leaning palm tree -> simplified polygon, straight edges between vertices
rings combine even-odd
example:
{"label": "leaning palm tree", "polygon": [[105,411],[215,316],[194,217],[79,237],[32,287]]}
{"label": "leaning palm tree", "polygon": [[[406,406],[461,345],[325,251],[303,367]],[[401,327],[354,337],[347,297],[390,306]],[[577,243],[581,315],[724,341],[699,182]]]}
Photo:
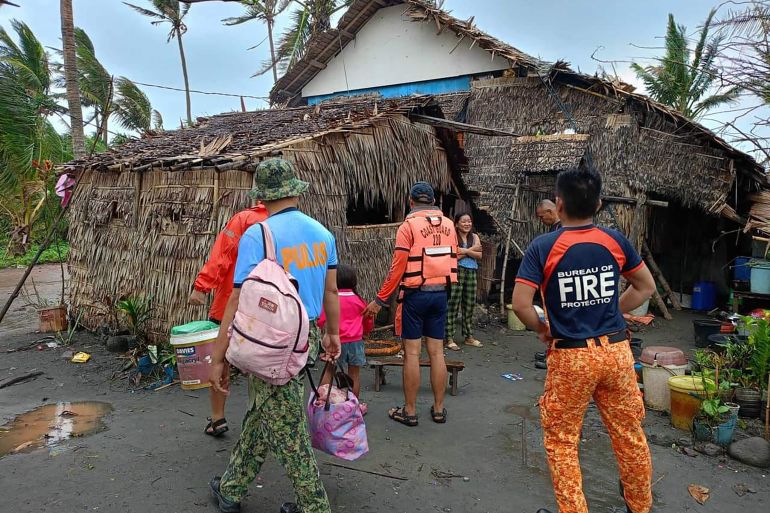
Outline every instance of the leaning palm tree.
{"label": "leaning palm tree", "polygon": [[645,85],[650,96],[657,101],[676,109],[689,119],[697,120],[710,110],[722,105],[737,102],[741,93],[740,87],[721,88],[717,86],[719,77],[716,61],[719,56],[720,45],[724,38],[720,35],[710,36],[709,33],[716,10],[712,10],[704,23],[693,51],[689,48],[685,26],[676,24],[673,15],[669,14],[664,57],[658,59],[657,65],[644,67],[634,62],[632,68]]}
{"label": "leaning palm tree", "polygon": [[147,96],[131,81],[123,76],[115,80],[115,86],[117,94],[117,98],[115,101],[115,116],[117,117],[119,125],[126,129],[136,131],[143,135],[152,131],[154,118],[158,116],[154,112]]}
{"label": "leaning palm tree", "polygon": [[141,14],[153,19],[152,24],[156,25],[167,23],[171,26],[167,39],[167,43],[176,38],[178,42],[186,95],[186,101],[187,121],[188,125],[192,125],[192,119],[190,91],[186,60],[183,46],[182,35],[186,33],[187,27],[183,20],[189,11],[191,5],[187,4],[180,5],[180,0],[149,0],[156,10],[150,10],[125,2],[124,3]]}
{"label": "leaning palm tree", "polygon": [[73,16],[72,0],[60,0],[60,13],[63,48],[65,85],[70,118],[70,128],[73,146],[74,158],[79,159],[85,157],[85,149],[82,112],[80,98]]}
{"label": "leaning palm tree", "polygon": [[52,115],[65,113],[57,102],[58,97],[51,92],[53,84],[51,67],[43,46],[26,24],[15,20],[11,24],[17,37],[18,42],[4,29],[0,27],[0,214],[11,220],[11,231],[9,248],[13,254],[23,253],[28,243],[33,225],[43,213],[42,205],[49,193],[44,180],[50,176],[50,161],[61,162],[63,158],[63,143],[48,118]]}
{"label": "leaning palm tree", "polygon": [[268,39],[270,47],[271,61],[270,68],[272,71],[274,79],[274,84],[278,79],[276,64],[276,56],[274,40],[274,29],[276,17],[288,8],[293,0],[243,0],[242,2],[246,8],[246,12],[242,15],[238,17],[233,17],[222,20],[226,25],[231,26],[241,24],[253,20],[259,20],[264,22],[267,26]]}

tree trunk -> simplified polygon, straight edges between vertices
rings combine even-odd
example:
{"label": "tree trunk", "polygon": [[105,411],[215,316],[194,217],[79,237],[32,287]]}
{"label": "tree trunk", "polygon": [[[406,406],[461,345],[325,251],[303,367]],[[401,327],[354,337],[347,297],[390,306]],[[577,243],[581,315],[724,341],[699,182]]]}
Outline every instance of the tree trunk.
{"label": "tree trunk", "polygon": [[74,159],[82,159],[86,156],[84,136],[82,112],[78,79],[75,42],[74,37],[74,28],[72,0],[60,0],[61,29],[62,33],[65,81],[66,85],[66,93],[71,125],[71,134]]}
{"label": "tree trunk", "polygon": [[188,126],[192,126],[193,122],[192,119],[191,108],[190,89],[186,61],[182,39],[182,32],[177,29],[177,37],[183,74],[186,96],[186,104],[187,120]]}
{"label": "tree trunk", "polygon": [[278,82],[276,57],[275,52],[273,35],[274,21],[271,17],[267,19],[268,37],[269,41],[271,58],[272,70],[274,78],[274,84]]}

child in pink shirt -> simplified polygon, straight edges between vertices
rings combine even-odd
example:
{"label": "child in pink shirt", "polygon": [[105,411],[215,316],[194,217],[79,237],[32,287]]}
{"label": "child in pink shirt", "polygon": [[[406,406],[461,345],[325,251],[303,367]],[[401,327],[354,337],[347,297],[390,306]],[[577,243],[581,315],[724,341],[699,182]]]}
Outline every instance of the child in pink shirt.
{"label": "child in pink shirt", "polygon": [[[339,291],[340,313],[340,338],[342,345],[342,350],[339,362],[353,381],[351,390],[360,401],[360,368],[366,364],[364,338],[372,330],[374,321],[373,317],[364,317],[363,313],[366,308],[367,304],[356,292],[357,279],[356,270],[351,265],[339,264],[337,268],[337,283]],[[324,312],[317,323],[322,329],[326,320]],[[362,413],[366,414],[367,405],[362,402],[361,407]],[[323,376],[322,383],[328,382],[327,376]]]}

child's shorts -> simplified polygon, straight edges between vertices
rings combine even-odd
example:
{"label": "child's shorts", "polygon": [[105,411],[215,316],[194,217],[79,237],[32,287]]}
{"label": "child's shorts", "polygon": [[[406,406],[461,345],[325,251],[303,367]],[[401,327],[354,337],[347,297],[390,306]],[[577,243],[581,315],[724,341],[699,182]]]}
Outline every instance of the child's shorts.
{"label": "child's shorts", "polygon": [[347,366],[356,366],[361,367],[366,364],[365,349],[365,345],[363,341],[357,341],[359,342],[343,343],[341,346],[341,355],[339,361],[340,364]]}

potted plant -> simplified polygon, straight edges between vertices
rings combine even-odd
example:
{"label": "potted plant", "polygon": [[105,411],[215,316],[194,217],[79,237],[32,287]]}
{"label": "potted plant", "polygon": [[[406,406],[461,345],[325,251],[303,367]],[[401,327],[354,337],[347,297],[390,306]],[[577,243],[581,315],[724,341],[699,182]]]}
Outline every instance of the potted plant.
{"label": "potted plant", "polygon": [[128,343],[128,348],[133,349],[138,348],[143,350],[146,333],[146,324],[151,319],[152,309],[152,298],[130,297],[117,302],[116,306],[117,310],[122,313],[127,327],[130,334],[130,339]]}
{"label": "potted plant", "polygon": [[727,446],[732,442],[737,416],[740,406],[736,404],[724,402],[719,394],[723,387],[719,380],[719,368],[716,367],[713,380],[707,377],[705,372],[701,374],[706,398],[702,400],[699,412],[693,421],[693,433],[696,440],[703,441],[710,441],[721,446]]}
{"label": "potted plant", "polygon": [[41,333],[49,333],[66,331],[68,327],[67,314],[67,308],[63,301],[63,296],[59,301],[43,298],[38,291],[34,279],[30,278],[31,288],[24,287],[20,293],[26,305],[34,307],[38,313],[39,323],[38,331]]}
{"label": "potted plant", "polygon": [[759,416],[762,404],[762,394],[770,367],[770,323],[765,319],[748,317],[744,317],[743,321],[748,330],[749,336],[747,348],[742,355],[742,361],[744,368],[740,380],[741,385],[736,391],[735,397],[736,401],[741,407],[741,417],[754,418]]}

